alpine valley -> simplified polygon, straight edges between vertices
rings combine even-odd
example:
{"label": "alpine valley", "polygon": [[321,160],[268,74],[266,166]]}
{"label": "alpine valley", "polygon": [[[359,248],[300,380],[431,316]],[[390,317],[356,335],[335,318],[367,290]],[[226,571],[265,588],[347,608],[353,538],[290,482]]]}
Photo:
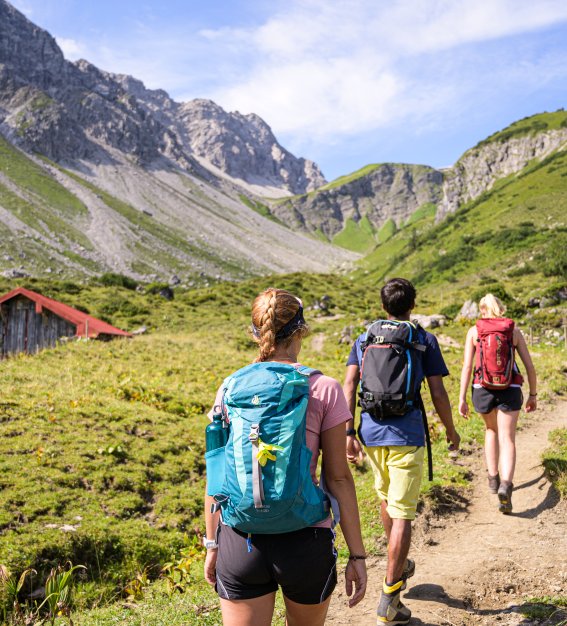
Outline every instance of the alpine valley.
{"label": "alpine valley", "polygon": [[[451,217],[461,206],[477,201],[506,180],[508,184],[547,159],[558,165],[567,144],[567,113],[540,114],[516,123],[466,152],[451,169],[439,170],[424,165],[375,163],[328,183],[316,163],[293,155],[280,145],[268,125],[255,114],[228,113],[212,101],[200,99],[178,104],[163,90],[149,90],[136,78],[104,72],[86,61],[67,62],[53,37],[30,21],[5,0],[0,0],[0,236],[2,240],[0,267],[6,277],[40,276],[81,277],[114,271],[143,281],[176,279],[187,286],[280,272],[348,270],[360,256],[372,252],[384,265],[385,242],[401,231],[415,243],[416,234]],[[515,205],[511,213],[519,216],[523,207]]]}

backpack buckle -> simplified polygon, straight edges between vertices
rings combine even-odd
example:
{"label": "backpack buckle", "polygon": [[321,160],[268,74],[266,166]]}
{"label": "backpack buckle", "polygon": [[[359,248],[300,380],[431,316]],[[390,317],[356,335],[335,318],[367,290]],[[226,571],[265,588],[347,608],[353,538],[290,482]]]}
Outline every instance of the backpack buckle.
{"label": "backpack buckle", "polygon": [[249,437],[248,437],[251,442],[257,442],[259,439],[259,424],[252,424],[250,430]]}

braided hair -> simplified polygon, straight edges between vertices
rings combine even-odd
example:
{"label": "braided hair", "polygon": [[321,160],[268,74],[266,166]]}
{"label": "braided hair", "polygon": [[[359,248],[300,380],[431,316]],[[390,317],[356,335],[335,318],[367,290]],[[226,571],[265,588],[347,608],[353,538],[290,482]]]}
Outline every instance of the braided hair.
{"label": "braided hair", "polygon": [[305,323],[299,324],[292,334],[278,340],[277,334],[298,312],[301,306],[299,299],[289,292],[285,290],[273,288],[268,288],[255,298],[252,309],[252,319],[253,337],[259,348],[259,353],[255,361],[260,362],[269,360],[274,354],[278,345],[285,345],[290,343],[294,335],[298,332],[302,333],[302,337],[307,335],[309,329]]}

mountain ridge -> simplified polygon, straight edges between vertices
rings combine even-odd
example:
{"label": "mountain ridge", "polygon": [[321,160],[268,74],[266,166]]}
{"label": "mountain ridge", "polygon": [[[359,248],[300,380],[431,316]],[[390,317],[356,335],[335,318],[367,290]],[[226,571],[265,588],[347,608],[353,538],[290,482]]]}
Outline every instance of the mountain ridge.
{"label": "mountain ridge", "polygon": [[[173,123],[174,113],[204,104],[176,104],[164,91],[148,90],[136,78],[121,76],[119,80],[84,60],[72,63],[65,60],[53,37],[23,16],[4,0],[0,0],[0,135],[6,139],[0,148],[0,211],[6,243],[0,266],[12,273],[97,273],[116,270],[145,280],[167,279],[175,272],[188,284],[221,279],[234,280],[255,274],[298,270],[323,272],[354,260],[357,256],[297,233],[260,215],[240,200],[243,193],[248,195],[253,185],[235,178],[207,161],[205,148],[197,155],[178,130],[183,124],[182,118]],[[277,143],[268,126],[257,117],[239,117],[242,131],[250,123],[263,141],[265,155],[246,167],[251,176],[285,193],[306,188],[311,183],[304,170],[308,162],[294,157],[282,148],[279,153],[286,166],[278,170],[271,155]],[[233,119],[214,104],[216,118]],[[324,180],[315,166],[311,173]],[[127,90],[143,94],[143,101]],[[67,210],[77,204],[81,210]]]}

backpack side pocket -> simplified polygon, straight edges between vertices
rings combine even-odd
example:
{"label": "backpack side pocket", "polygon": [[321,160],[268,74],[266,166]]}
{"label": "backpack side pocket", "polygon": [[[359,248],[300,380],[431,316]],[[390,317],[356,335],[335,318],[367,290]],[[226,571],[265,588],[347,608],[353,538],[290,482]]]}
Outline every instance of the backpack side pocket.
{"label": "backpack side pocket", "polygon": [[215,449],[209,452],[205,453],[207,488],[207,495],[214,496],[221,493],[225,482],[226,469],[225,466],[225,447],[223,446]]}

